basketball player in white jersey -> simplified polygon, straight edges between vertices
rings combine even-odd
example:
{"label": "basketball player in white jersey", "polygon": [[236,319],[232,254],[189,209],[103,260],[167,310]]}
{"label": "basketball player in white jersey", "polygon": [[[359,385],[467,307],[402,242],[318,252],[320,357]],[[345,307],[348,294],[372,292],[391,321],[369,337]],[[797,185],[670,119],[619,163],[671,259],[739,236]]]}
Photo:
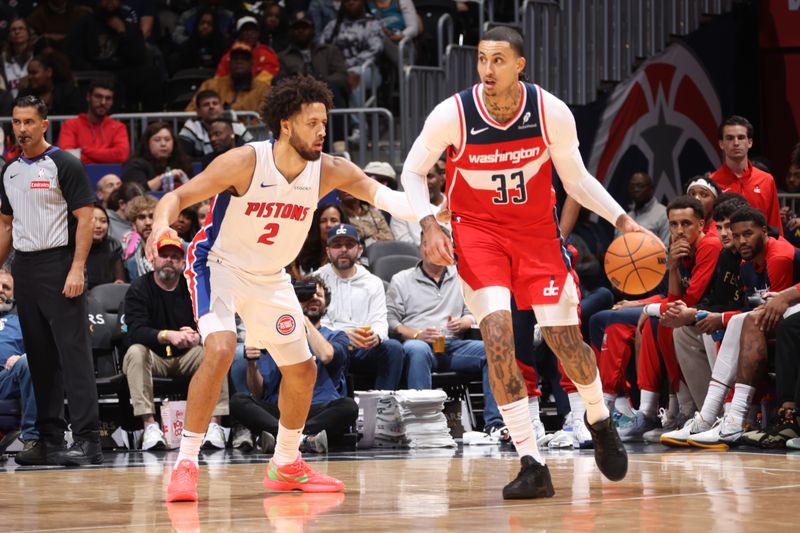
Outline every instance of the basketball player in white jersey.
{"label": "basketball player in white jersey", "polygon": [[439,228],[428,204],[424,173],[447,150],[447,192],[458,266],[466,304],[479,323],[486,349],[491,387],[523,465],[518,476],[502,490],[504,499],[551,497],[554,493],[550,473],[539,453],[529,412],[526,385],[516,362],[510,303],[512,293],[519,308],[532,308],[545,339],[576,386],[586,407],[585,423],[593,438],[596,462],[603,475],[612,480],[623,480],[627,471],[627,455],[605,405],[595,358],[591,348],[584,343],[579,325],[577,288],[555,217],[555,195],[551,183],[554,165],[568,195],[624,232],[647,232],[632,220],[596,179],[587,173],[580,156],[574,118],[565,103],[535,85],[519,80],[525,66],[522,37],[513,29],[498,26],[487,32],[479,43],[477,69],[482,82],[443,101],[431,113],[407,157],[401,178],[404,188],[427,237],[426,252],[439,265],[454,264],[454,246]]}
{"label": "basketball player in white jersey", "polygon": [[325,84],[308,76],[290,78],[273,87],[265,101],[262,114],[276,141],[255,142],[229,151],[216,158],[206,170],[181,187],[163,197],[155,210],[153,228],[146,250],[151,258],[157,253],[156,244],[165,236],[178,237],[169,226],[184,208],[214,196],[213,204],[202,228],[189,247],[186,274],[205,351],[203,362],[190,383],[181,449],[168,487],[167,501],[197,501],[198,452],[216,400],[232,361],[237,340],[234,314],[238,312],[247,330],[247,345],[267,349],[280,368],[282,376],[279,397],[280,422],[275,449],[263,481],[266,488],[279,491],[332,492],[345,489],[339,480],[317,473],[304,463],[298,449],[316,378],[316,367],[306,339],[302,310],[283,267],[293,261],[305,241],[319,198],[338,188],[404,219],[414,219],[404,195],[378,184],[349,161],[322,153],[332,95]]}

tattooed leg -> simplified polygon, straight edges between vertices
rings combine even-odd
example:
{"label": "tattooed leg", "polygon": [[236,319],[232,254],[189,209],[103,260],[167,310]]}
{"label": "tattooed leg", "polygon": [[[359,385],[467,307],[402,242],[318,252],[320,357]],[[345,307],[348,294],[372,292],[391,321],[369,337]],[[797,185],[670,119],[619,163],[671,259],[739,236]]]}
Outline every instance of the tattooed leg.
{"label": "tattooed leg", "polygon": [[598,371],[595,356],[592,350],[584,341],[579,326],[572,325],[570,326],[553,326],[541,328],[543,336],[548,345],[560,360],[568,377],[575,383],[579,385],[590,385],[598,375]]}
{"label": "tattooed leg", "polygon": [[496,311],[486,316],[480,323],[480,328],[485,347],[487,360],[489,367],[489,377],[491,388],[498,405],[505,405],[527,397],[527,389],[524,379],[516,362],[512,320],[510,311]]}

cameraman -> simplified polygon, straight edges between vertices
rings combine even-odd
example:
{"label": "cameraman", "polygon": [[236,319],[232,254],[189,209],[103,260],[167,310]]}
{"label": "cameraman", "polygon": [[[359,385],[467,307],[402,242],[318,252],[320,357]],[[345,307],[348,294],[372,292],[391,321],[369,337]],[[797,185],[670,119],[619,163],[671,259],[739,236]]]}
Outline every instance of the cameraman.
{"label": "cameraman", "polygon": [[[295,291],[303,309],[311,352],[316,356],[317,374],[311,405],[300,448],[301,452],[327,453],[328,439],[336,443],[355,422],[359,408],[353,399],[342,395],[336,387],[342,380],[350,342],[348,337],[343,331],[334,331],[320,326],[320,320],[325,313],[330,300],[330,292],[322,280],[316,277],[307,277],[301,282],[295,283]],[[231,415],[252,431],[261,436],[260,447],[262,453],[270,453],[274,448],[280,414],[278,408],[281,377],[279,369],[266,351],[245,347],[244,357],[247,365],[246,382],[250,393],[237,393],[232,396],[230,402]]]}

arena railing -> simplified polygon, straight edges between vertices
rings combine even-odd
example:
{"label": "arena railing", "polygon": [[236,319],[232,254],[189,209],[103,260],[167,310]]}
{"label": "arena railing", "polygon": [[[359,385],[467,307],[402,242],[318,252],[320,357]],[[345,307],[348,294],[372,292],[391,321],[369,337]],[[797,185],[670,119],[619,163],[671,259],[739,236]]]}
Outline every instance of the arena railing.
{"label": "arena railing", "polygon": [[[329,124],[334,124],[329,130],[331,146],[336,146],[341,142],[353,162],[363,168],[369,161],[379,161],[388,162],[398,169],[404,162],[398,158],[395,139],[395,126],[394,117],[388,109],[373,107],[363,107],[361,108],[351,108],[333,109],[329,111]],[[338,117],[344,117],[344,120],[353,115],[359,117],[360,127],[360,135],[358,141],[348,145],[346,136],[339,135],[347,130],[335,125]]]}
{"label": "arena railing", "polygon": [[[123,113],[110,115],[115,119],[125,123],[128,129],[131,153],[135,150],[139,138],[149,123],[156,121],[164,121],[171,124],[173,131],[177,134],[185,120],[196,117],[196,112],[146,112],[144,113]],[[249,129],[253,129],[256,139],[265,134],[266,129],[258,113],[253,111],[229,111],[232,120],[244,122]],[[75,115],[53,115],[48,117],[50,126],[44,137],[49,143],[53,144],[58,140],[53,138],[54,131],[59,128],[63,122],[69,119],[75,118]],[[1,117],[0,125],[11,124],[11,117]]]}
{"label": "arena railing", "polygon": [[778,193],[779,203],[781,207],[790,207],[793,213],[797,215],[800,214],[800,193]]}
{"label": "arena railing", "polygon": [[[613,83],[623,80],[633,72],[639,60],[653,55],[664,49],[672,36],[685,35],[699,28],[703,16],[720,14],[731,11],[733,0],[671,0],[523,0],[520,22],[525,40],[525,53],[528,60],[527,75],[570,105],[583,105],[595,100],[598,90],[604,82]],[[489,1],[488,13],[494,12]]]}

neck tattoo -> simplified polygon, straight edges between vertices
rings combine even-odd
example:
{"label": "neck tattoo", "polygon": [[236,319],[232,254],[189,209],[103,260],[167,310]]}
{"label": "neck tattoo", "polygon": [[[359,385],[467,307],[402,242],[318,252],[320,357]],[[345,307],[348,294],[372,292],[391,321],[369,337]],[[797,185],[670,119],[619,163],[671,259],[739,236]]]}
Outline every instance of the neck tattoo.
{"label": "neck tattoo", "polygon": [[510,120],[519,108],[521,97],[521,92],[519,83],[515,83],[508,92],[502,95],[498,95],[494,97],[485,96],[485,103],[489,114],[499,123],[503,124]]}

